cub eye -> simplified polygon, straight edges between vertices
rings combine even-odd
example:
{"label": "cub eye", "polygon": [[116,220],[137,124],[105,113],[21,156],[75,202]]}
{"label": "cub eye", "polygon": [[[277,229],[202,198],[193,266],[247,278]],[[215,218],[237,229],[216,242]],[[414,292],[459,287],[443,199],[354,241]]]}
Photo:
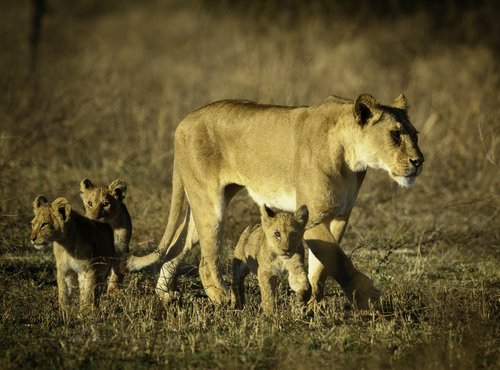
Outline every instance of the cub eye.
{"label": "cub eye", "polygon": [[274,237],[279,240],[281,237],[281,233],[279,231],[275,231],[273,234]]}
{"label": "cub eye", "polygon": [[397,130],[393,131],[391,131],[391,136],[395,143],[398,144],[400,143],[401,139],[401,131]]}
{"label": "cub eye", "polygon": [[107,201],[103,201],[102,203],[102,207],[106,207],[109,206],[110,203]]}
{"label": "cub eye", "polygon": [[87,204],[88,207],[91,208],[92,208],[93,205],[91,201],[88,201]]}
{"label": "cub eye", "polygon": [[48,226],[48,223],[42,223],[41,227],[40,228],[42,229]]}

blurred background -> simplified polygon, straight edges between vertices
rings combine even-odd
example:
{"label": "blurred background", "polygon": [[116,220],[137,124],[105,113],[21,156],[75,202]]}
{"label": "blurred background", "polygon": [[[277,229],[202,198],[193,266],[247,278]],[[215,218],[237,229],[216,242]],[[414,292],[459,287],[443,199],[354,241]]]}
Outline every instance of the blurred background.
{"label": "blurred background", "polygon": [[[437,242],[467,240],[465,247],[482,245],[478,252],[498,255],[499,158],[498,153],[500,106],[499,81],[500,22],[497,1],[363,0],[354,2],[345,0],[304,2],[296,0],[244,1],[77,0],[3,0],[0,4],[0,240],[6,249],[27,245],[32,199],[40,193],[50,197],[67,196],[81,212],[79,181],[86,176],[96,183],[108,183],[120,177],[130,185],[127,200],[134,224],[133,250],[150,248],[160,239],[169,210],[173,131],[183,117],[196,108],[219,99],[236,98],[276,104],[301,105],[316,104],[331,94],[349,98],[368,92],[387,105],[402,92],[409,98],[411,120],[420,133],[420,144],[427,163],[413,191],[399,190],[386,174],[370,171],[351,221],[350,240],[361,244],[372,230],[382,235],[406,234],[412,240],[423,238]],[[234,200],[229,213],[229,245],[245,225],[256,220],[257,211],[243,194]]]}

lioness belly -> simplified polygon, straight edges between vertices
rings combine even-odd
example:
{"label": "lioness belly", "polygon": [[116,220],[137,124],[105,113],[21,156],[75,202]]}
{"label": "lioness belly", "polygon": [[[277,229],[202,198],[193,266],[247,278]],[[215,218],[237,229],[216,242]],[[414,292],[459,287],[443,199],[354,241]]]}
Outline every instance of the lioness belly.
{"label": "lioness belly", "polygon": [[281,191],[256,191],[248,187],[247,188],[248,193],[253,200],[259,205],[265,204],[269,207],[274,207],[286,211],[292,212],[296,210],[296,197],[295,190]]}

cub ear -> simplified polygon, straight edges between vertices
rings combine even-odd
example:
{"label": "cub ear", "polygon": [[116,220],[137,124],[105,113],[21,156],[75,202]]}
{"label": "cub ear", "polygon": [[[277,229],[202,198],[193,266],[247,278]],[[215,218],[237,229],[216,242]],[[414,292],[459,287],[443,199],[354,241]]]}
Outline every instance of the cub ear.
{"label": "cub ear", "polygon": [[276,216],[276,212],[274,212],[271,208],[267,207],[267,205],[263,204],[265,205],[260,206],[260,212],[263,220],[268,220],[269,218],[273,218]]}
{"label": "cub ear", "polygon": [[307,222],[309,217],[309,213],[308,209],[306,205],[302,205],[296,210],[294,216],[297,221],[302,225],[305,226]]}
{"label": "cub ear", "polygon": [[33,202],[33,210],[35,214],[39,208],[47,204],[48,202],[47,198],[43,195],[38,195]]}
{"label": "cub ear", "polygon": [[127,184],[123,180],[118,179],[114,181],[108,186],[108,190],[111,195],[118,200],[121,201],[125,198],[126,193],[127,189]]}
{"label": "cub ear", "polygon": [[71,211],[71,206],[69,202],[66,198],[62,197],[58,198],[52,202],[52,208],[56,215],[61,221],[65,222],[69,220]]}
{"label": "cub ear", "polygon": [[378,105],[376,99],[372,96],[368,94],[362,94],[357,97],[354,102],[353,114],[358,124],[365,125],[374,114],[374,110]]}
{"label": "cub ear", "polygon": [[407,99],[404,94],[400,94],[394,101],[393,103],[393,107],[401,109],[407,111],[409,107],[409,104]]}
{"label": "cub ear", "polygon": [[92,183],[90,179],[86,178],[84,178],[80,183],[80,188],[81,192],[84,192],[90,189],[95,187],[93,183]]}

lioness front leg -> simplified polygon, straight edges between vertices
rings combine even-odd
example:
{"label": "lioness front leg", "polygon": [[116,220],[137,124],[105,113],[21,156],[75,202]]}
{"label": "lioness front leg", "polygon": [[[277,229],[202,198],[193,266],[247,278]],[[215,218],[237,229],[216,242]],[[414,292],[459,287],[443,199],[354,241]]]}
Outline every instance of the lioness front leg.
{"label": "lioness front leg", "polygon": [[358,308],[367,308],[370,300],[378,299],[380,293],[374,286],[372,281],[365,275],[356,268],[340,247],[328,228],[325,224],[321,224],[307,231],[304,236],[310,249],[309,268],[309,278],[312,288],[313,300],[318,301],[322,299],[324,291],[324,284],[327,274],[330,274],[340,285],[350,301],[354,302]]}
{"label": "lioness front leg", "polygon": [[[346,285],[342,287],[344,291],[351,301],[355,302],[358,308],[364,309],[368,307],[370,301],[375,301],[379,299],[381,292],[374,285],[373,281],[360,271],[356,269],[350,281]],[[332,234],[339,245],[341,241],[347,225],[348,217],[345,219],[335,219],[331,222],[329,227]]]}

